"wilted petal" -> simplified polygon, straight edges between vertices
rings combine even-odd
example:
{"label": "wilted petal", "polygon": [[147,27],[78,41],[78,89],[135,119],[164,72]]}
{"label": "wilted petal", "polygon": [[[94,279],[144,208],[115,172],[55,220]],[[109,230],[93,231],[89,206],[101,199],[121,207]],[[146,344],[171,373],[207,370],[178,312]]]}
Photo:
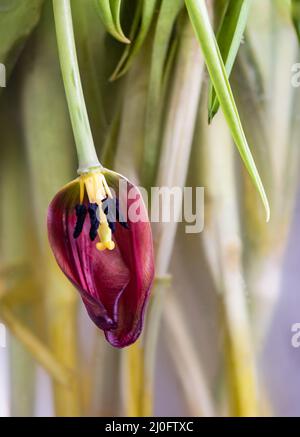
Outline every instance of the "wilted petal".
{"label": "wilted petal", "polygon": [[[140,210],[140,216],[147,220],[148,215],[141,195],[137,188],[127,180],[116,173],[106,170],[104,173],[109,186],[115,191],[119,200],[120,206],[127,203],[127,216],[129,227],[128,229],[118,223],[116,229],[114,236],[121,254],[127,265],[130,271],[130,280],[123,293],[118,304],[118,327],[114,330],[106,331],[106,336],[109,342],[118,347],[134,342],[138,337],[142,329],[145,309],[154,275],[154,266],[153,247],[151,227],[148,220],[136,222],[131,221],[128,211],[133,203],[135,203],[135,208]],[[119,179],[120,177],[127,182],[127,193],[130,192],[130,199],[124,200],[119,192]]]}
{"label": "wilted petal", "polygon": [[48,214],[48,231],[50,243],[59,266],[80,292],[89,314],[95,323],[102,329],[109,329],[116,324],[116,318],[118,300],[130,280],[130,273],[117,248],[115,254],[109,251],[99,252],[96,248],[95,243],[90,240],[89,235],[90,226],[88,220],[85,221],[81,235],[75,240],[73,234],[76,223],[76,216],[75,207],[79,200],[79,183],[75,181],[59,192],[50,204]]}
{"label": "wilted petal", "polygon": [[[104,330],[107,340],[116,347],[124,347],[134,342],[141,332],[145,307],[154,273],[153,251],[151,229],[149,221],[132,223],[129,216],[128,229],[116,222],[114,237],[116,245],[114,250],[97,251],[96,244],[99,238],[92,242],[89,236],[90,228],[90,220],[85,220],[82,231],[78,238],[74,239],[73,235],[77,220],[75,207],[79,202],[79,184],[78,179],[65,187],[57,194],[49,206],[48,217],[48,230],[50,243],[59,266],[80,292],[84,303],[91,318],[97,326]],[[109,186],[119,195],[118,181],[121,176],[105,169],[104,173]],[[137,199],[128,201],[128,209],[133,202],[138,202],[146,217],[146,210],[141,197]],[[134,186],[128,182],[127,186],[138,198],[140,194]],[[88,198],[83,200],[88,206]]]}

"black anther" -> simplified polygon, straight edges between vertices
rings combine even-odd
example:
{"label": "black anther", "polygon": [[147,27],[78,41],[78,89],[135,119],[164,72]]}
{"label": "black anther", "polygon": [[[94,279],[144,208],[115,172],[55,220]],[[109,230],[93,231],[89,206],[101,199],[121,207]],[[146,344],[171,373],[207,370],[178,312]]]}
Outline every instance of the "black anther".
{"label": "black anther", "polygon": [[88,207],[88,209],[90,220],[91,225],[89,234],[91,241],[94,241],[97,235],[100,222],[98,218],[97,211],[98,213],[98,204],[96,203],[90,203]]}
{"label": "black anther", "polygon": [[73,238],[78,238],[82,231],[85,219],[87,213],[87,209],[85,205],[81,204],[77,204],[75,207],[76,215],[77,219],[73,234]]}

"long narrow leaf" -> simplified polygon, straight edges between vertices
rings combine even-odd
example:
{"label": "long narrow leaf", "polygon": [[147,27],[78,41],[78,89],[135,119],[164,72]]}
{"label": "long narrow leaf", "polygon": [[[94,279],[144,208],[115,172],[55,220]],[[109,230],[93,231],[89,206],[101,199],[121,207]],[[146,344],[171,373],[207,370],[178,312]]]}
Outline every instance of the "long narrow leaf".
{"label": "long narrow leaf", "polygon": [[143,181],[146,186],[150,186],[153,180],[158,152],[158,137],[161,124],[161,105],[164,82],[164,69],[168,51],[171,36],[174,24],[178,14],[183,5],[183,0],[163,0],[161,6],[155,32],[151,57],[151,66],[147,101],[145,131],[144,157],[143,164]]}
{"label": "long narrow leaf", "polygon": [[135,39],[130,46],[126,47],[123,55],[114,72],[111,77],[111,80],[115,80],[123,75],[127,72],[131,65],[133,60],[138,53],[144,42],[149,30],[154,14],[157,0],[148,0],[142,2],[142,11],[140,29]]}
{"label": "long narrow leaf", "polygon": [[117,32],[122,36],[123,40],[123,42],[127,43],[131,43],[130,42],[126,36],[124,35],[121,24],[121,10],[122,0],[110,0],[110,4],[111,12]]}
{"label": "long narrow leaf", "polygon": [[300,0],[291,0],[291,10],[292,18],[295,30],[297,35],[298,41],[300,44]]}
{"label": "long narrow leaf", "polygon": [[[227,5],[225,13],[217,34],[217,41],[226,70],[228,78],[231,73],[242,39],[246,26],[252,0],[230,0]],[[208,112],[209,116],[209,121],[210,123],[218,111],[219,107],[219,102],[214,89],[212,85],[210,86]]]}
{"label": "long narrow leaf", "polygon": [[204,0],[185,0],[189,15],[196,34],[200,43],[211,80],[213,84],[232,135],[237,147],[254,184],[261,198],[266,211],[266,219],[269,220],[270,216],[270,209],[268,200],[260,177],[246,139],[241,123],[226,72],[210,22],[208,12]]}
{"label": "long narrow leaf", "polygon": [[96,8],[103,23],[108,33],[109,33],[120,42],[128,44],[131,42],[124,34],[122,30],[120,22],[120,18],[121,0],[95,0]]}

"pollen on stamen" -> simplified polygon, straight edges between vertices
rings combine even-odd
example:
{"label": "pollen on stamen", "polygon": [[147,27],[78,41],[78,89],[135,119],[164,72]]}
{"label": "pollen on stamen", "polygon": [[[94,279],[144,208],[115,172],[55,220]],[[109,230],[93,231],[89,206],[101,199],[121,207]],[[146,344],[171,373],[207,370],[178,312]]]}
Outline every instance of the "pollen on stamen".
{"label": "pollen on stamen", "polygon": [[107,249],[109,250],[113,250],[115,248],[115,244],[111,239],[110,241],[104,242],[100,242],[96,244],[96,248],[100,251],[103,251]]}
{"label": "pollen on stamen", "polygon": [[115,249],[115,244],[113,240],[112,239],[112,232],[110,228],[105,214],[101,206],[99,210],[100,214],[100,223],[98,231],[100,241],[101,242],[97,243],[96,248],[101,251],[106,249],[111,250]]}

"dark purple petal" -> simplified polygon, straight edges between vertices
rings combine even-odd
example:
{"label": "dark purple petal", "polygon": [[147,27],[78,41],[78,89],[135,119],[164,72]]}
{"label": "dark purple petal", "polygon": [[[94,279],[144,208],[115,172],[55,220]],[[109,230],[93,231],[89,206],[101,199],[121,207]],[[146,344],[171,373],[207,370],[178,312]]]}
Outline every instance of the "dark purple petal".
{"label": "dark purple petal", "polygon": [[[115,192],[119,201],[119,207],[127,203],[126,217],[129,227],[125,228],[118,222],[114,236],[121,254],[127,265],[130,271],[130,281],[121,297],[118,306],[118,324],[116,330],[110,330],[105,332],[107,338],[110,343],[117,347],[121,347],[133,343],[137,339],[140,334],[142,329],[145,309],[154,275],[154,264],[153,247],[151,227],[148,218],[148,214],[141,195],[137,188],[126,179],[116,173],[106,170],[104,173],[108,184]],[[132,222],[128,211],[133,204],[145,221]],[[130,190],[130,199],[125,200],[119,192],[119,181],[120,177],[126,183],[127,187],[126,193],[122,193],[124,197]],[[120,210],[123,217],[125,211]]]}
{"label": "dark purple petal", "polygon": [[[77,288],[91,318],[97,326],[105,331],[106,338],[113,346],[124,347],[134,342],[141,332],[145,308],[154,274],[153,250],[151,228],[148,221],[133,223],[128,220],[128,228],[124,228],[119,222],[115,224],[114,240],[117,246],[112,251],[106,250],[101,252],[96,249],[96,244],[99,239],[98,235],[93,242],[90,238],[90,220],[86,217],[81,234],[74,240],[73,235],[77,220],[75,207],[79,202],[79,183],[77,179],[65,187],[57,194],[50,204],[48,212],[48,228],[49,240],[56,259],[62,270]],[[128,209],[134,201],[147,218],[146,209],[137,188],[128,182],[128,188],[135,199],[128,200]],[[127,180],[116,173],[105,170],[105,174],[109,186],[119,195],[118,182],[120,178]],[[88,198],[85,203],[88,208]]]}
{"label": "dark purple petal", "polygon": [[109,329],[116,324],[117,303],[121,294],[130,280],[130,272],[120,256],[117,247],[115,254],[111,251],[99,252],[96,248],[95,242],[91,241],[89,236],[90,228],[89,220],[85,221],[81,234],[77,239],[73,239],[73,233],[76,223],[76,214],[75,207],[79,200],[79,183],[75,181],[59,192],[51,202],[48,212],[48,227],[49,241],[59,266],[80,292],[83,300],[92,319],[101,329]]}

